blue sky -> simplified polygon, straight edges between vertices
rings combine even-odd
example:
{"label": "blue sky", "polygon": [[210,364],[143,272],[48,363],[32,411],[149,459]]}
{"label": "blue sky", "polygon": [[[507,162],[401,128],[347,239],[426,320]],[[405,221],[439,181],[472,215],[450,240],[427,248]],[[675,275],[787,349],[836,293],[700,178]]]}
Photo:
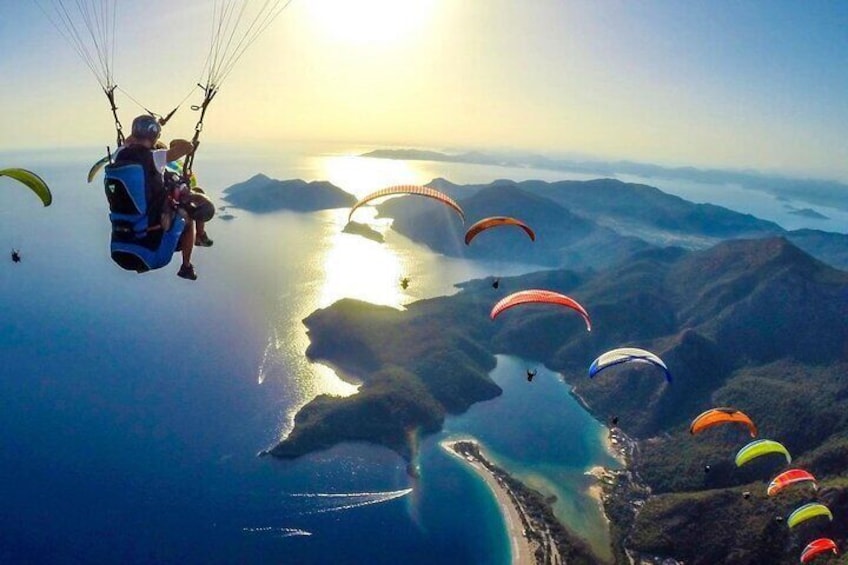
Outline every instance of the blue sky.
{"label": "blue sky", "polygon": [[[731,1],[485,0],[295,0],[246,53],[223,86],[207,117],[204,142],[272,143],[279,141],[333,141],[446,149],[495,148],[706,167],[747,168],[848,181],[848,101],[848,2]],[[0,148],[102,145],[113,140],[111,114],[94,78],[33,2],[5,2],[0,5],[0,97],[7,129]],[[156,111],[167,111],[192,90],[207,51],[212,0],[186,0],[177,6],[164,0],[118,2],[115,74],[118,85]],[[167,133],[185,138],[191,135],[196,115],[182,110]],[[124,123],[141,111],[130,99],[118,97]]]}

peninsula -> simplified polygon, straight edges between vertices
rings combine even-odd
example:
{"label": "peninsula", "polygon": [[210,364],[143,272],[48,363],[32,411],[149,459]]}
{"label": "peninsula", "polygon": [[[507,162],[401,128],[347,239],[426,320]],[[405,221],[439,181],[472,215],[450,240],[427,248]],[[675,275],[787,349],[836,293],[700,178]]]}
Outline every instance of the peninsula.
{"label": "peninsula", "polygon": [[473,468],[485,481],[495,496],[501,509],[511,541],[511,556],[513,565],[535,564],[539,565],[586,564],[596,564],[600,562],[587,545],[569,534],[554,515],[551,505],[541,494],[525,485],[488,460],[483,453],[480,444],[473,440],[443,441],[440,446],[451,454],[461,459]]}

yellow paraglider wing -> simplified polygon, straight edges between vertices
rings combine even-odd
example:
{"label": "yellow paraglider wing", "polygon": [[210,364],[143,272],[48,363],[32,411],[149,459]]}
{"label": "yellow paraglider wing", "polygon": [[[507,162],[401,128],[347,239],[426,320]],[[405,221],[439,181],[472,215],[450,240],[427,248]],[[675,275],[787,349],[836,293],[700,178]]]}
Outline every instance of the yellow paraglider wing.
{"label": "yellow paraglider wing", "polygon": [[754,441],[741,448],[737,454],[735,460],[736,466],[739,467],[758,457],[769,454],[776,453],[785,455],[787,463],[791,463],[791,456],[786,448],[778,442],[771,440],[764,439]]}
{"label": "yellow paraglider wing", "polygon": [[0,176],[7,176],[16,180],[28,187],[41,199],[45,207],[52,203],[52,195],[45,181],[34,173],[28,170],[20,168],[9,168],[5,169],[0,169]]}
{"label": "yellow paraglider wing", "polygon": [[796,509],[789,517],[787,521],[787,524],[790,529],[799,524],[814,517],[825,516],[831,521],[833,520],[833,515],[827,506],[819,503],[808,503]]}
{"label": "yellow paraglider wing", "polygon": [[96,175],[110,160],[110,156],[107,155],[96,162],[90,169],[87,178],[88,183],[91,183]]}

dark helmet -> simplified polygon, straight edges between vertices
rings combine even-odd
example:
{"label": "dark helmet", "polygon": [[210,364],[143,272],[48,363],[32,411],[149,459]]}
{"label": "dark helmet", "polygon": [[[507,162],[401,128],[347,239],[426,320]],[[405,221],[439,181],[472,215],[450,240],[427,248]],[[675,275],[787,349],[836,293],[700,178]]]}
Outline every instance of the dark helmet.
{"label": "dark helmet", "polygon": [[132,136],[138,139],[143,139],[155,142],[158,138],[161,132],[161,127],[156,118],[150,115],[145,114],[135,118],[132,123]]}

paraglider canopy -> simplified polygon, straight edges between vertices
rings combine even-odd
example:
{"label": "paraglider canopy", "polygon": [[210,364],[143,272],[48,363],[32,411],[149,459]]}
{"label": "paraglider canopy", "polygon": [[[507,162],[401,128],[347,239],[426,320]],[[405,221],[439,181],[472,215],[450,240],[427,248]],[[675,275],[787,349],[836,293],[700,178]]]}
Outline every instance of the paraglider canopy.
{"label": "paraglider canopy", "polygon": [[826,517],[831,521],[833,520],[833,516],[828,507],[820,503],[814,503],[816,502],[803,505],[791,513],[787,520],[787,524],[790,529],[799,524],[813,518],[820,516]]}
{"label": "paraglider canopy", "polygon": [[787,449],[780,443],[772,440],[764,439],[754,441],[741,448],[737,454],[735,460],[736,466],[740,467],[752,460],[759,457],[770,454],[782,454],[785,456],[787,463],[791,463],[792,459]]}
{"label": "paraglider canopy", "polygon": [[577,311],[583,318],[586,324],[587,331],[591,331],[591,321],[585,308],[572,298],[552,291],[536,289],[519,291],[504,298],[494,305],[490,313],[490,317],[493,321],[500,314],[505,311],[516,306],[524,304],[550,304],[563,306]]}
{"label": "paraglider canopy", "polygon": [[52,195],[45,181],[35,173],[26,169],[20,168],[8,168],[4,169],[0,169],[0,177],[5,176],[18,181],[27,187],[39,197],[45,207],[52,203]]}
{"label": "paraglider canopy", "polygon": [[515,218],[506,216],[492,216],[480,220],[474,223],[467,231],[464,238],[466,245],[469,245],[476,236],[483,231],[498,226],[505,226],[512,225],[517,226],[525,231],[532,241],[535,241],[535,233],[527,224]]}
{"label": "paraglider canopy", "polygon": [[815,477],[810,473],[801,469],[791,469],[777,475],[770,483],[767,490],[768,496],[773,496],[791,485],[804,482],[811,482],[814,490],[818,488]]}
{"label": "paraglider canopy", "polygon": [[465,214],[459,205],[452,199],[443,193],[431,188],[417,185],[398,185],[382,189],[372,193],[362,198],[354,204],[349,213],[348,222],[350,222],[353,214],[358,208],[370,202],[379,198],[388,196],[409,194],[422,196],[434,199],[448,206],[457,212],[464,223],[465,219]]}
{"label": "paraglider canopy", "polygon": [[730,423],[740,423],[745,425],[748,429],[752,438],[757,436],[758,430],[751,418],[741,411],[734,408],[724,407],[719,407],[707,410],[702,413],[693,420],[689,427],[690,434],[695,435],[707,429],[720,425]]}
{"label": "paraglider canopy", "polygon": [[828,538],[819,538],[809,543],[802,552],[800,559],[800,563],[807,563],[823,552],[832,552],[835,556],[839,553],[835,542]]}
{"label": "paraglider canopy", "polygon": [[606,352],[593,361],[589,369],[589,377],[591,378],[606,368],[625,363],[640,363],[653,365],[663,370],[668,383],[672,381],[671,374],[665,363],[656,355],[646,350],[637,348],[618,348]]}

